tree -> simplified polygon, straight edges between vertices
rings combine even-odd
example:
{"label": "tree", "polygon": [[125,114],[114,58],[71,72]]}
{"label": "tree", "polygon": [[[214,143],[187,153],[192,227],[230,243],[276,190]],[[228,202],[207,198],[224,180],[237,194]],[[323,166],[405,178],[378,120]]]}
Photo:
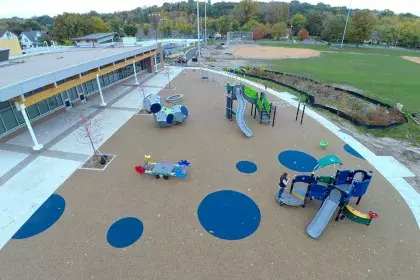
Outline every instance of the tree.
{"label": "tree", "polygon": [[339,41],[342,37],[345,25],[345,17],[342,15],[331,15],[331,16],[327,18],[323,25],[323,29],[321,33],[321,38],[326,41],[331,42],[335,42]]}
{"label": "tree", "polygon": [[239,29],[242,31],[252,31],[256,28],[260,28],[260,29],[264,30],[264,25],[261,23],[255,20],[249,20]]}
{"label": "tree", "polygon": [[73,38],[83,36],[94,32],[93,26],[94,27],[92,18],[89,16],[77,14],[64,13],[64,14],[56,16],[54,20],[53,28],[52,32],[55,40],[62,43],[67,41],[67,43],[72,42]]}
{"label": "tree", "polygon": [[306,39],[310,39],[311,38],[308,31],[305,29],[301,29],[298,33],[297,38],[298,36],[298,39],[302,41]]}
{"label": "tree", "polygon": [[98,158],[98,156],[102,157],[102,153],[100,152],[98,147],[102,142],[103,138],[103,134],[101,132],[101,127],[98,121],[89,119],[82,111],[81,116],[82,124],[76,132],[77,136],[77,141],[82,144],[87,144],[91,146],[93,153],[93,155],[90,160],[91,165],[94,165],[93,160]]}
{"label": "tree", "polygon": [[305,16],[301,14],[296,14],[290,19],[290,23],[293,27],[293,30],[299,31],[300,30],[304,28],[305,28],[307,20]]}
{"label": "tree", "polygon": [[281,39],[279,38],[284,37],[288,35],[289,33],[289,31],[286,23],[282,22],[278,22],[280,23],[277,23],[272,26],[272,30],[274,34],[272,35],[277,39]]}
{"label": "tree", "polygon": [[133,24],[128,24],[126,25],[125,25],[123,29],[124,29],[124,33],[128,36],[134,37],[136,34],[138,30],[138,28]]}
{"label": "tree", "polygon": [[408,19],[410,20],[405,20],[401,22],[398,26],[398,45],[404,46],[410,48],[419,48],[420,46],[420,19]]}
{"label": "tree", "polygon": [[349,29],[348,40],[356,42],[356,47],[358,47],[359,43],[365,40],[370,40],[372,32],[375,26],[377,17],[368,10],[359,10],[361,11],[356,11],[354,15],[350,18]]}
{"label": "tree", "polygon": [[124,22],[121,18],[117,16],[113,16],[110,20],[107,21],[107,23],[112,30],[112,31],[117,33],[120,36],[124,36],[124,32],[123,28],[124,26]]}
{"label": "tree", "polygon": [[170,76],[172,72],[172,67],[168,66],[164,66],[166,67],[163,67],[161,71],[162,71],[163,74],[167,76],[168,80],[168,83],[166,87],[168,89],[172,89]]}
{"label": "tree", "polygon": [[94,17],[91,17],[92,21],[92,32],[95,33],[103,33],[110,32],[110,30],[109,26],[106,25],[102,19],[102,18],[96,16],[92,16]]}
{"label": "tree", "polygon": [[151,25],[148,23],[144,23],[142,27],[143,32],[146,37],[149,33],[151,28]]}
{"label": "tree", "polygon": [[273,24],[280,22],[287,22],[289,14],[289,7],[287,3],[274,2],[271,2],[267,3],[260,3],[260,10],[263,20],[266,22]]}
{"label": "tree", "polygon": [[193,30],[193,27],[191,23],[189,23],[187,19],[183,17],[180,17],[175,19],[175,30],[182,32],[184,34],[191,34]]}
{"label": "tree", "polygon": [[321,34],[323,26],[323,17],[322,13],[318,12],[311,11],[308,16],[307,19],[306,27],[309,32],[312,36],[319,37]]}
{"label": "tree", "polygon": [[258,3],[251,0],[242,0],[235,6],[233,10],[233,14],[239,22],[241,26],[242,25],[246,22],[255,18],[256,20],[259,9],[259,5]]}
{"label": "tree", "polygon": [[164,38],[165,37],[168,37],[171,33],[174,25],[172,20],[166,19],[161,19],[158,24],[158,28],[159,32],[163,33]]}
{"label": "tree", "polygon": [[252,32],[253,32],[253,38],[254,40],[258,40],[263,38],[265,33],[264,34],[264,30],[261,28],[257,28],[259,27],[255,28],[254,28]]}
{"label": "tree", "polygon": [[221,34],[225,34],[230,31],[232,30],[232,21],[230,17],[226,16],[222,16],[218,19],[217,24],[217,26]]}

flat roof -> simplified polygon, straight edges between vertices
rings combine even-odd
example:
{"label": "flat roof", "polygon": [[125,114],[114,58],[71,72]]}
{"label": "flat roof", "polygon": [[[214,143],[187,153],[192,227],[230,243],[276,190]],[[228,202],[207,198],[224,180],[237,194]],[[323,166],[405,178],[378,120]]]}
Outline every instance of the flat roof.
{"label": "flat roof", "polygon": [[110,32],[112,33],[97,33],[91,34],[84,36],[75,38],[72,40],[97,40],[108,36],[112,36],[118,33],[114,32]]}
{"label": "flat roof", "polygon": [[30,56],[22,56],[9,60],[9,64],[5,66],[0,66],[0,102],[4,101],[41,87],[98,67],[132,56],[158,48],[156,44],[149,44],[144,46],[105,48],[73,48],[57,52],[44,53]]}

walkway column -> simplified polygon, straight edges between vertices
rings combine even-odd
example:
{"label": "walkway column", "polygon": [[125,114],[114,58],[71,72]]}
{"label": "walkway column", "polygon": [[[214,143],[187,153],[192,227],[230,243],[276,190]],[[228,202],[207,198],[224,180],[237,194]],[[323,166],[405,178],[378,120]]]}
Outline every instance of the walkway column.
{"label": "walkway column", "polygon": [[25,104],[20,104],[20,108],[24,119],[27,126],[29,132],[34,143],[33,150],[41,150],[43,147],[43,145],[39,143],[35,135],[32,127],[27,114]]}
{"label": "walkway column", "polygon": [[107,105],[104,100],[102,91],[99,79],[99,74],[96,74],[96,79],[98,87],[101,100],[101,102],[100,106],[105,106]]}
{"label": "walkway column", "polygon": [[133,64],[132,63],[134,71],[135,83],[136,85],[140,85],[139,84],[137,77],[136,66],[134,61]]}
{"label": "walkway column", "polygon": [[154,58],[154,64],[155,72],[159,71],[158,70],[157,61],[157,56],[155,53]]}

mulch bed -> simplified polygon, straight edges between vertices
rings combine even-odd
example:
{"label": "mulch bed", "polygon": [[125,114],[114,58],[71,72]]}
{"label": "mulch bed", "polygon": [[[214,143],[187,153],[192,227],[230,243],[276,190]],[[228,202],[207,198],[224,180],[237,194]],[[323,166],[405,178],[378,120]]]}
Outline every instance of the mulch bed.
{"label": "mulch bed", "polygon": [[115,156],[113,155],[103,155],[105,160],[101,162],[101,159],[102,155],[95,154],[83,164],[82,168],[86,169],[90,169],[97,170],[95,169],[104,170],[106,167],[111,161]]}

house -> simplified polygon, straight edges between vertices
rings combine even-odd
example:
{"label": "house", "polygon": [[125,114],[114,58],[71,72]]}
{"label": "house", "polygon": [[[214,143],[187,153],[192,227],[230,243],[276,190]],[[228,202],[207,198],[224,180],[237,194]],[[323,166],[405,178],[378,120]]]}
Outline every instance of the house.
{"label": "house", "polygon": [[106,46],[114,44],[114,40],[115,36],[117,33],[115,32],[111,32],[113,33],[97,33],[91,34],[73,39],[77,47],[99,47]]}
{"label": "house", "polygon": [[24,49],[28,49],[32,48],[41,47],[44,45],[44,41],[43,43],[42,38],[45,34],[45,32],[43,31],[31,31],[27,32],[22,32],[19,37],[20,37],[20,42]]}
{"label": "house", "polygon": [[0,30],[0,40],[6,40],[11,39],[18,38],[18,36],[12,32],[7,30]]}

